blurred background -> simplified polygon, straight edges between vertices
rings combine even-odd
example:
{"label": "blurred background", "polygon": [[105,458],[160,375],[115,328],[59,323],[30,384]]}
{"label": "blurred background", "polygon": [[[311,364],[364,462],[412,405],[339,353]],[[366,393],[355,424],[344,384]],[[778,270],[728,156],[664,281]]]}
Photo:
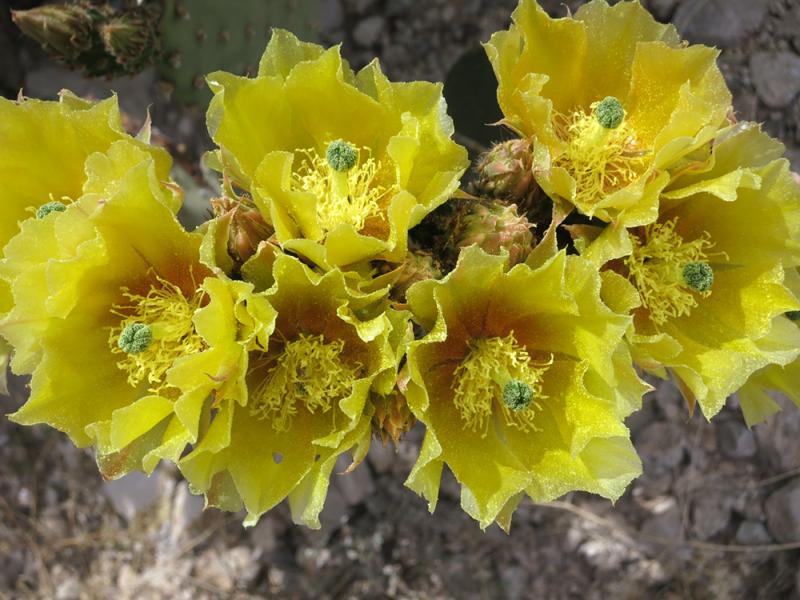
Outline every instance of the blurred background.
{"label": "blurred background", "polygon": [[[667,382],[645,398],[644,409],[628,421],[645,471],[616,505],[580,493],[544,507],[523,501],[508,536],[495,526],[484,532],[458,508],[459,485],[446,473],[437,514],[429,516],[425,503],[401,485],[416,457],[422,431],[417,426],[396,450],[376,442],[364,464],[352,474],[334,476],[319,532],[293,526],[282,505],[249,530],[241,526],[242,516],[203,510],[202,499],[191,496],[173,467],[161,466],[151,478],[133,475],[111,483],[101,480],[90,452],[76,449],[62,435],[45,427],[23,428],[0,417],[0,598],[94,599],[311,598],[499,599],[622,598],[800,598],[800,411],[779,397],[786,410],[748,431],[733,397],[711,425],[699,413],[690,419],[675,387]],[[342,43],[342,53],[358,68],[377,56],[391,79],[443,81],[460,140],[475,154],[501,134],[482,125],[497,119],[492,76],[478,44],[508,24],[517,0],[267,0],[250,10],[248,1],[165,0],[160,56],[152,64],[103,65],[106,73],[94,78],[55,60],[12,22],[11,12],[41,5],[31,0],[0,0],[0,94],[53,99],[63,87],[97,99],[116,91],[130,127],[136,130],[150,110],[159,143],[167,145],[176,157],[176,179],[189,188],[196,219],[212,191],[197,159],[210,145],[204,125],[203,73],[218,68],[253,73],[272,24],[327,44]],[[641,0],[659,20],[674,23],[686,39],[720,48],[720,66],[733,92],[737,117],[762,123],[765,130],[783,141],[794,170],[800,170],[800,0]],[[9,397],[0,397],[0,413],[12,412],[25,401],[27,380],[11,377]],[[550,14],[563,16],[584,2],[541,0]]]}

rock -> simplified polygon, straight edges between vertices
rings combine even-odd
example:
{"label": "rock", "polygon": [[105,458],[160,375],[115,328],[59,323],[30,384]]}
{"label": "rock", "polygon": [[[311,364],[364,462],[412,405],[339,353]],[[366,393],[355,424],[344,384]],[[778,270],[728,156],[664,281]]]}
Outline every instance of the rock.
{"label": "rock", "polygon": [[759,30],[767,10],[768,0],[691,0],[680,3],[675,13],[674,23],[683,36],[690,41],[723,47],[734,46],[751,34]]}
{"label": "rock", "polygon": [[177,543],[180,538],[184,536],[187,530],[201,515],[204,509],[204,501],[202,496],[192,495],[186,482],[181,482],[177,485],[173,499],[172,514],[170,529],[170,540],[173,545]]}
{"label": "rock", "polygon": [[[797,442],[797,433],[800,429],[800,412],[791,400],[782,395],[775,395],[774,398],[782,409],[780,413],[754,428],[760,450],[759,454],[764,457],[773,471],[780,472],[795,468],[800,462],[800,446]],[[796,159],[800,168],[800,152],[797,152]],[[788,153],[791,159],[792,153]]]}
{"label": "rock", "polygon": [[765,503],[765,509],[769,531],[776,540],[786,543],[800,541],[800,479],[796,479],[769,495]]}
{"label": "rock", "polygon": [[775,108],[782,108],[787,106],[800,91],[800,57],[791,52],[785,51],[775,53],[762,51],[753,54],[750,59],[750,66],[751,76],[759,96],[766,105]]}
{"label": "rock", "polygon": [[530,576],[527,569],[520,566],[507,565],[500,567],[500,576],[504,593],[504,598],[510,600],[525,599],[528,586],[528,581]]}
{"label": "rock", "polygon": [[670,498],[668,502],[664,502],[658,507],[658,511],[645,520],[641,528],[641,532],[646,536],[657,538],[662,541],[669,540],[676,540],[680,539],[682,530],[682,517],[681,512],[675,500]]}
{"label": "rock", "polygon": [[377,443],[373,443],[368,453],[367,460],[376,473],[380,475],[390,471],[394,462],[397,453],[393,444],[384,445]]}
{"label": "rock", "polygon": [[650,11],[659,21],[668,22],[679,0],[651,0],[645,4]]}
{"label": "rock", "polygon": [[161,498],[161,486],[157,474],[149,477],[140,472],[133,472],[117,480],[105,482],[103,486],[103,492],[108,497],[117,513],[128,521],[132,520],[138,513],[153,506]]}
{"label": "rock", "polygon": [[349,473],[342,472],[345,470],[337,471],[342,474],[333,478],[334,483],[342,493],[348,505],[353,506],[357,505],[363,502],[366,497],[374,493],[375,487],[369,470],[367,466],[362,464],[353,471]]}
{"label": "rock", "polygon": [[730,507],[725,499],[713,494],[709,495],[705,494],[700,494],[693,504],[692,513],[693,530],[696,536],[702,540],[707,540],[722,532],[727,526],[730,519]]}
{"label": "rock", "polygon": [[734,108],[738,119],[743,120],[755,120],[757,116],[758,102],[758,97],[750,91],[746,89],[741,89],[739,90],[734,90],[734,99],[733,97]]}
{"label": "rock", "polygon": [[655,422],[643,428],[635,437],[635,445],[643,461],[645,473],[654,476],[658,473],[677,467],[684,458],[685,444],[685,436],[681,428],[673,423],[665,422]]}
{"label": "rock", "polygon": [[78,600],[80,596],[81,588],[79,580],[76,576],[72,575],[60,583],[57,587],[55,596],[56,600]]}
{"label": "rock", "polygon": [[354,29],[353,34],[354,39],[361,47],[371,47],[377,43],[385,26],[385,22],[383,17],[379,15],[373,15],[359,22]]}
{"label": "rock", "polygon": [[383,12],[390,17],[394,17],[409,12],[413,6],[413,0],[388,0]]}
{"label": "rock", "polygon": [[249,531],[249,537],[254,546],[260,549],[267,556],[275,552],[280,546],[280,538],[286,531],[288,525],[284,519],[272,513],[268,513],[261,518],[256,526]]}
{"label": "rock", "polygon": [[344,22],[344,11],[340,0],[328,0],[322,2],[319,8],[319,17],[320,25],[324,31],[334,30],[340,28]]}
{"label": "rock", "polygon": [[754,433],[742,423],[737,421],[727,421],[717,428],[717,439],[720,450],[726,457],[737,459],[748,458],[754,456],[757,451],[756,439]]}
{"label": "rock", "polygon": [[766,528],[761,522],[748,520],[741,522],[737,530],[736,537],[737,543],[748,545],[755,545],[768,544],[772,542],[772,538]]}

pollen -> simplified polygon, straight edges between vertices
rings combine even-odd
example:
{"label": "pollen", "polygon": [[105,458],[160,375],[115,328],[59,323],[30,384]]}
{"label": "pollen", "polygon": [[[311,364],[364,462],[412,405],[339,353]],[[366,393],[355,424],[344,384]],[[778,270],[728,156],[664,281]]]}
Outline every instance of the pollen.
{"label": "pollen", "polygon": [[347,397],[352,391],[353,382],[358,378],[361,370],[361,364],[347,365],[340,356],[344,350],[344,342],[340,340],[327,343],[322,335],[309,335],[301,334],[298,338],[286,343],[280,355],[265,365],[255,365],[255,370],[264,367],[268,369],[261,383],[257,385],[251,395],[251,414],[259,418],[270,420],[276,433],[288,431],[300,407],[313,414],[326,413],[332,409],[337,401]]}
{"label": "pollen", "polygon": [[298,150],[298,154],[302,157],[301,165],[293,175],[294,187],[310,193],[317,199],[316,210],[317,220],[323,231],[328,232],[343,224],[350,224],[358,231],[364,229],[367,220],[374,217],[385,219],[385,209],[391,197],[398,189],[396,183],[388,183],[390,177],[380,161],[375,160],[368,148],[357,148],[338,139],[329,145],[325,156],[321,156],[313,149]]}
{"label": "pollen", "polygon": [[589,112],[577,111],[570,116],[556,115],[555,121],[557,134],[566,144],[565,150],[554,162],[554,166],[562,167],[576,180],[575,206],[590,214],[593,206],[604,197],[628,185],[644,173],[652,160],[652,151],[642,148],[637,140],[636,133],[624,118],[624,109],[617,98],[608,97],[591,105]]}
{"label": "pollen", "polygon": [[453,379],[454,403],[460,414],[465,427],[485,437],[494,414],[500,416],[507,425],[526,432],[536,430],[535,417],[541,405],[536,402],[543,399],[541,380],[552,360],[544,364],[536,364],[526,349],[517,343],[513,331],[505,337],[480,338],[472,343],[468,354],[455,370]]}
{"label": "pollen", "polygon": [[625,261],[629,274],[629,278],[637,287],[644,307],[649,311],[650,319],[659,326],[673,318],[688,315],[698,304],[697,297],[708,297],[711,293],[711,285],[713,281],[713,271],[708,262],[708,252],[712,246],[707,233],[692,241],[686,241],[675,231],[677,219],[647,226],[642,237],[632,236],[633,252]]}
{"label": "pollen", "polygon": [[149,391],[154,394],[161,393],[167,388],[166,374],[177,358],[203,351],[206,346],[202,338],[195,332],[192,319],[195,312],[201,305],[204,292],[198,291],[188,299],[179,287],[159,277],[146,295],[132,294],[126,288],[122,290],[127,302],[112,307],[112,313],[122,318],[119,324],[110,330],[109,345],[112,353],[125,355],[116,365],[128,374],[127,382],[134,387],[145,381],[150,385]]}

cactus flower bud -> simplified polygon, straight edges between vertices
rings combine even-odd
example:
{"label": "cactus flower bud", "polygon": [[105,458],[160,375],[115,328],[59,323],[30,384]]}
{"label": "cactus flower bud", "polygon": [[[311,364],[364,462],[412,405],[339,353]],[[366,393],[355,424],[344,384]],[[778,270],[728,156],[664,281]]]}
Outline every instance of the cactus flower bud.
{"label": "cactus flower bud", "polygon": [[532,225],[525,217],[518,214],[516,205],[506,205],[499,201],[474,203],[468,206],[464,215],[460,218],[453,235],[453,246],[460,249],[475,244],[489,254],[499,255],[503,249],[508,252],[511,266],[524,261],[531,249],[533,240],[531,229]]}
{"label": "cactus flower bud", "polygon": [[478,180],[475,185],[478,195],[490,198],[505,199],[519,204],[526,200],[536,188],[532,169],[533,155],[532,142],[527,139],[515,139],[497,144],[482,156],[476,168],[478,173]]}
{"label": "cactus flower bud", "polygon": [[390,438],[396,447],[402,436],[412,428],[416,421],[408,406],[405,396],[396,390],[387,396],[373,396],[373,403],[375,407],[372,423],[374,435],[380,438],[383,446],[387,445]]}
{"label": "cactus flower bud", "polygon": [[158,37],[155,24],[145,12],[130,12],[111,19],[100,26],[100,36],[106,51],[115,58],[117,63],[123,67],[127,72],[134,73],[139,71],[150,63],[158,50]]}
{"label": "cactus flower bud", "polygon": [[79,56],[90,48],[92,43],[92,17],[85,8],[75,5],[48,5],[28,10],[12,11],[12,18],[22,32],[35,40],[46,50],[55,54],[69,62],[76,60]]}
{"label": "cactus flower bud", "polygon": [[400,267],[396,269],[397,278],[392,287],[391,297],[398,301],[404,301],[407,290],[414,284],[420,281],[431,279],[437,279],[441,278],[443,274],[439,263],[430,253],[419,250],[409,251]]}
{"label": "cactus flower bud", "polygon": [[254,206],[250,205],[242,199],[234,199],[223,197],[211,201],[216,216],[221,216],[227,214],[231,215],[229,227],[228,246],[228,254],[239,264],[244,264],[257,250],[260,242],[266,240],[273,235],[274,230],[264,219],[260,212]]}

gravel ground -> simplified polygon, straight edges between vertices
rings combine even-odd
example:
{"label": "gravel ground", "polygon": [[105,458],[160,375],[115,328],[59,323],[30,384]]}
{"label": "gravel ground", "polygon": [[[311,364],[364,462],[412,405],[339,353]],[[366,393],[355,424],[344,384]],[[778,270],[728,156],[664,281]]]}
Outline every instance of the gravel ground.
{"label": "gravel ground", "polygon": [[[396,452],[376,446],[363,466],[351,474],[334,477],[321,532],[293,527],[283,506],[247,531],[240,526],[241,516],[202,510],[202,501],[190,495],[172,468],[161,467],[152,478],[131,476],[116,482],[102,482],[89,452],[74,449],[60,434],[45,428],[22,428],[0,418],[0,598],[94,599],[309,598],[507,599],[537,598],[800,598],[797,543],[800,539],[800,411],[790,408],[750,432],[743,423],[734,397],[711,425],[699,415],[689,418],[674,386],[665,383],[645,400],[645,408],[630,420],[634,441],[644,461],[644,474],[616,505],[577,493],[545,507],[522,503],[508,536],[493,526],[484,533],[458,509],[458,487],[446,478],[436,515],[428,515],[425,503],[401,486],[415,459],[421,432],[414,429]],[[796,170],[800,165],[800,0],[645,0],[658,19],[673,21],[688,39],[721,47],[720,64],[734,92],[739,117],[761,121],[769,132],[783,140]],[[377,55],[392,78],[442,80],[460,55],[505,25],[517,0],[323,0],[322,37],[329,42],[342,41],[344,54],[358,67]],[[8,0],[0,0],[0,91],[12,97],[21,86],[30,96],[51,97],[62,87],[98,96],[114,88],[133,119],[141,118],[154,97],[153,120],[187,165],[207,146],[200,111],[180,109],[155,95],[158,88],[153,71],[125,80],[89,81],[50,62],[34,48],[20,41],[8,21]],[[11,412],[24,401],[26,381],[14,378],[11,397],[0,397],[0,412]],[[546,1],[545,6],[555,14],[580,5],[581,1]]]}

